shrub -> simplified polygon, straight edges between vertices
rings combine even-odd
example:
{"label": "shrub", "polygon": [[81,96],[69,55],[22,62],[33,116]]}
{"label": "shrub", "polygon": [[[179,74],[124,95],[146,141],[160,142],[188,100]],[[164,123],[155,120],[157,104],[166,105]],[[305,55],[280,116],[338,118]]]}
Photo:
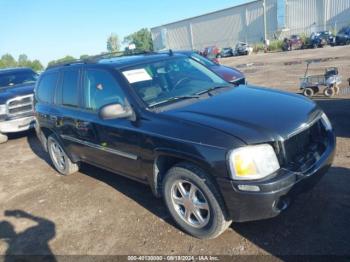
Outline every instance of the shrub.
{"label": "shrub", "polygon": [[304,33],[303,32],[300,36],[302,41],[304,45],[304,49],[305,48],[311,45],[311,40],[309,36],[308,36]]}
{"label": "shrub", "polygon": [[269,50],[272,51],[282,51],[283,41],[284,40],[272,40],[270,43]]}
{"label": "shrub", "polygon": [[253,48],[253,52],[256,53],[261,52],[259,51],[264,51],[264,44],[262,43],[258,43],[254,45]]}

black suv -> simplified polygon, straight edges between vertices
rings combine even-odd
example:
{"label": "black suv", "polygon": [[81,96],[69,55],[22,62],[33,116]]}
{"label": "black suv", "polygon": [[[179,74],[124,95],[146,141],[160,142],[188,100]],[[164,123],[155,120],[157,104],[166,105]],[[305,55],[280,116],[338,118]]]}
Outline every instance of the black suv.
{"label": "black suv", "polygon": [[311,100],[298,95],[251,86],[234,86],[223,80],[212,71],[196,61],[183,55],[170,52],[160,54],[156,53],[114,58],[93,59],[49,68],[41,76],[35,88],[35,108],[37,120],[36,130],[39,138],[48,152],[55,167],[61,174],[68,175],[78,171],[80,162],[86,162],[150,185],[155,195],[164,198],[166,206],[174,219],[183,230],[199,238],[214,238],[224,231],[232,221],[247,221],[273,217],[288,207],[292,196],[312,186],[325,174],[332,162],[335,149],[335,138],[330,122],[322,110]]}
{"label": "black suv", "polygon": [[323,47],[327,45],[335,45],[335,36],[329,31],[319,31],[321,32],[312,33],[310,37],[311,41],[311,43],[310,43],[313,48]]}
{"label": "black suv", "polygon": [[350,44],[350,27],[344,27],[346,28],[341,29],[337,35],[336,38],[336,44],[339,45],[346,45]]}

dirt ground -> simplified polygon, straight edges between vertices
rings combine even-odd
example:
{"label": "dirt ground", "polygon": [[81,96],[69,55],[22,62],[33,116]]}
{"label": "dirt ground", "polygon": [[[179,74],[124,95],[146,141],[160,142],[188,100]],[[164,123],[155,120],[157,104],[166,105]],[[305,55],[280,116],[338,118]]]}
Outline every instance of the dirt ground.
{"label": "dirt ground", "polygon": [[[220,255],[255,254],[270,254],[279,259],[284,255],[322,255],[326,254],[341,255],[350,255],[350,92],[344,80],[342,95],[331,99],[326,99],[321,96],[314,98],[328,114],[335,128],[337,136],[337,152],[334,164],[330,171],[312,191],[298,197],[292,206],[278,217],[267,220],[240,224],[236,223],[217,239],[206,241],[195,239],[178,230],[167,212],[162,200],[154,198],[149,188],[145,186],[94,167],[83,165],[81,172],[68,177],[59,176],[52,167],[48,158],[41,148],[33,132],[11,136],[8,143],[0,145],[0,254],[51,254],[60,255],[83,254],[106,255],[120,254],[129,255],[143,254]],[[323,48],[325,49],[297,51],[287,53],[263,54],[222,59],[223,64],[237,67],[245,73],[250,84],[273,87],[292,92],[298,92],[298,78],[303,76],[306,66],[305,61],[309,59],[318,60],[311,65],[312,73],[321,73],[325,66],[338,66],[344,79],[350,77],[350,47]]]}

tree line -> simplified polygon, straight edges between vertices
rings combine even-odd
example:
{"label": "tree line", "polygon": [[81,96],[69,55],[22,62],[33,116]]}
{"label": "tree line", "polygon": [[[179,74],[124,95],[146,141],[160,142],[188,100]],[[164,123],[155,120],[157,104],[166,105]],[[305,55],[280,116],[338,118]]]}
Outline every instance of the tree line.
{"label": "tree line", "polygon": [[[123,38],[122,44],[117,34],[113,33],[109,36],[106,42],[106,46],[107,52],[129,51],[129,45],[134,44],[137,51],[153,51],[153,44],[150,30],[146,28],[141,29]],[[44,68],[39,60],[34,60],[32,61],[28,59],[27,55],[23,54],[20,55],[17,61],[13,56],[9,54],[4,54],[0,60],[0,68],[17,67],[27,67],[31,68],[35,71],[42,71]],[[68,62],[78,59],[70,55],[65,56],[65,57],[55,60],[49,62],[48,66],[58,63]],[[79,59],[85,59],[89,57],[89,55],[85,54],[79,57]],[[121,51],[121,44],[126,45],[125,49]]]}
{"label": "tree line", "polygon": [[[152,40],[151,33],[147,28],[142,28],[142,29],[123,38],[123,44],[130,46],[130,44],[134,44],[135,45],[135,49],[141,51],[153,51],[153,44]],[[107,42],[107,49],[109,52],[113,52],[120,51],[121,46],[119,38],[117,34],[113,33],[108,37]],[[129,50],[127,46],[124,51],[125,51]]]}
{"label": "tree line", "polygon": [[[131,34],[125,37],[121,43],[119,36],[115,33],[111,33],[106,42],[106,48],[108,52],[129,51],[128,45],[134,44],[136,50],[141,51],[153,51],[153,44],[150,30],[146,28],[143,28],[138,31]],[[48,66],[58,63],[62,63],[76,60],[77,58],[82,60],[87,58],[90,56],[85,54],[86,55],[82,55],[78,58],[68,55],[64,57],[57,60],[49,61]],[[121,44],[126,45],[125,49],[121,51]],[[107,53],[105,52],[101,52],[101,54]]]}
{"label": "tree line", "polygon": [[44,68],[40,61],[36,59],[32,61],[33,60],[28,59],[28,56],[24,54],[19,55],[18,60],[17,60],[10,54],[5,54],[1,56],[0,61],[0,70],[1,68],[22,67],[27,67],[31,68],[35,71],[40,71]]}

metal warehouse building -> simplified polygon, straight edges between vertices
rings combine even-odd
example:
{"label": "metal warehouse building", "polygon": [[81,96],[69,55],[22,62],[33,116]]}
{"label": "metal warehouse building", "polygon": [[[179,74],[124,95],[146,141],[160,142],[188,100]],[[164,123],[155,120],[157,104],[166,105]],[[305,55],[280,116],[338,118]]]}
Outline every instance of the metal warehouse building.
{"label": "metal warehouse building", "polygon": [[286,35],[303,33],[310,34],[311,32],[325,29],[338,31],[343,26],[350,24],[350,0],[258,0],[252,2],[183,20],[152,28],[151,31],[155,50],[168,49],[180,50],[183,49],[195,49],[200,50],[207,46],[216,45],[220,47],[234,46],[237,42],[242,41],[253,43],[261,42],[265,36],[270,39]]}

